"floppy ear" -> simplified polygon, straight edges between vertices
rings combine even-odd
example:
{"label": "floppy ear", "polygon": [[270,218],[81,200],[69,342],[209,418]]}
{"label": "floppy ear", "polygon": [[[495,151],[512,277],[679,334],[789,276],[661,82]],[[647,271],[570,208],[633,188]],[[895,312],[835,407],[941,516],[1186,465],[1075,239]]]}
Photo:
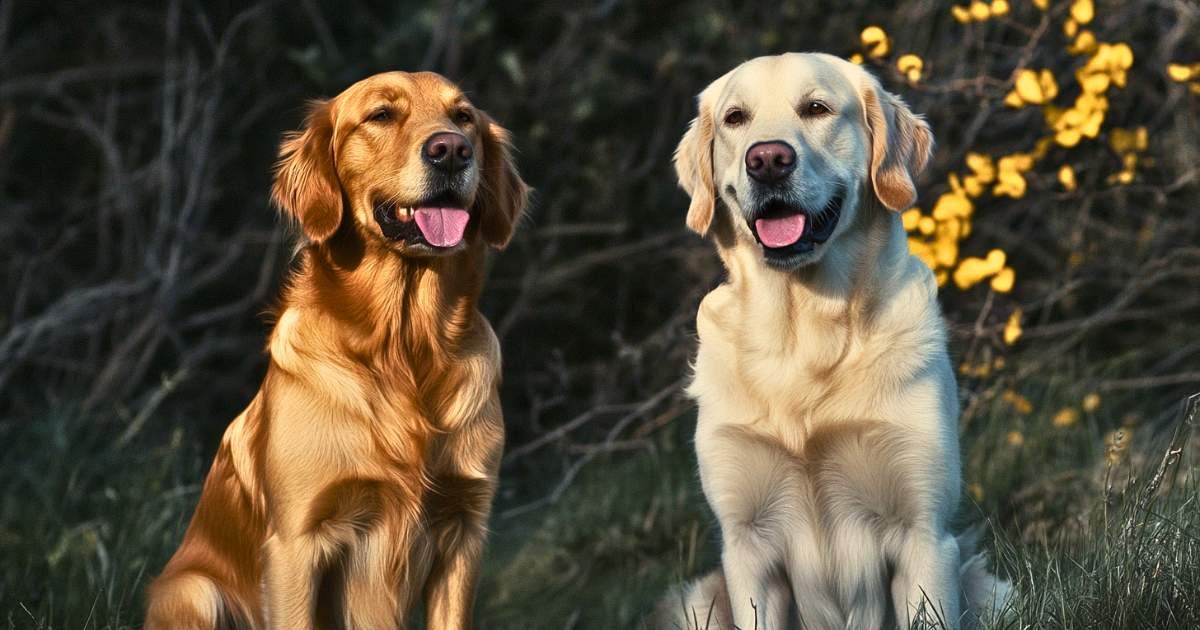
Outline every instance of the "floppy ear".
{"label": "floppy ear", "polygon": [[908,209],[916,200],[915,179],[925,168],[931,156],[933,139],[929,125],[924,119],[913,114],[900,98],[883,90],[873,78],[863,82],[862,95],[865,118],[871,142],[870,177],[876,196],[889,209],[899,211]]}
{"label": "floppy ear", "polygon": [[520,177],[513,158],[510,133],[484,113],[480,123],[484,157],[481,176],[482,180],[477,204],[480,209],[481,230],[484,240],[490,245],[499,249],[504,248],[511,239],[520,216],[527,204],[530,188]]}
{"label": "floppy ear", "polygon": [[330,101],[316,101],[311,104],[303,130],[287,134],[281,144],[272,191],[273,200],[278,207],[296,219],[307,238],[314,242],[320,242],[332,236],[341,222],[343,211],[342,191],[334,168],[332,143],[333,127]]}
{"label": "floppy ear", "polygon": [[706,235],[711,225],[715,209],[715,192],[713,176],[713,118],[711,108],[702,94],[699,100],[699,114],[690,124],[674,153],[674,163],[680,186],[692,198],[686,217],[686,224],[691,229],[702,236]]}

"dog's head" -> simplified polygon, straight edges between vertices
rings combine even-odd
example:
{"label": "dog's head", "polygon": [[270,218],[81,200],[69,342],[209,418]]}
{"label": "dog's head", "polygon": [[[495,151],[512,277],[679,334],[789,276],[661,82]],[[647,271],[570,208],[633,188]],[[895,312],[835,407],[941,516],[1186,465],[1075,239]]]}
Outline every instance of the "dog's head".
{"label": "dog's head", "polygon": [[914,179],[923,170],[931,154],[932,136],[928,125],[910,111],[898,97],[884,91],[877,80],[859,66],[829,55],[812,53],[792,53],[747,61],[709,85],[699,96],[699,112],[677,148],[674,164],[682,187],[692,197],[686,224],[701,235],[707,234],[714,223],[718,199],[728,211],[728,222],[721,227],[729,239],[761,247],[766,264],[786,271],[817,262],[854,220],[866,195],[873,195],[886,209],[906,210],[916,198]]}
{"label": "dog's head", "polygon": [[284,138],[272,193],[276,204],[296,219],[309,242],[321,243],[342,229],[351,228],[405,255],[426,256],[454,254],[478,238],[498,248],[507,244],[529,194],[513,163],[508,133],[481,110],[477,109],[453,83],[434,73],[389,72],[359,81],[331,100],[313,102],[303,129]]}

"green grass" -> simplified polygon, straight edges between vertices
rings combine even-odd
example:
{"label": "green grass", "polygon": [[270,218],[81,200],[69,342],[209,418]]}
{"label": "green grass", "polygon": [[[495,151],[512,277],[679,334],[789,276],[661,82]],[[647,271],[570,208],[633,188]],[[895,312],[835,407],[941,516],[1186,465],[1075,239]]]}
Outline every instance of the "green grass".
{"label": "green grass", "polygon": [[[1005,437],[1014,424],[1012,412],[999,402],[968,429],[966,479],[981,486],[984,500],[977,506],[963,506],[969,520],[992,515],[999,524],[991,550],[1002,572],[1013,577],[1022,593],[1005,628],[1200,628],[1200,493],[1190,425],[1180,420],[1177,433],[1140,440],[1109,467],[1101,445],[1109,421],[1094,417],[1067,429],[1052,428],[1046,420],[1023,420],[1024,445],[1012,446]],[[178,430],[159,443],[120,450],[111,447],[117,430],[78,415],[58,412],[38,420],[0,422],[0,483],[4,484],[0,513],[0,611],[9,628],[138,628],[145,584],[173,550],[195,500],[208,458]],[[499,513],[546,492],[559,480],[547,460],[538,472],[509,473],[499,502],[478,607],[481,628],[636,628],[668,585],[712,569],[718,553],[715,524],[699,492],[689,438],[694,417],[686,415],[654,437],[652,449],[593,460],[557,503],[505,519]],[[1164,452],[1173,454],[1158,473]]]}

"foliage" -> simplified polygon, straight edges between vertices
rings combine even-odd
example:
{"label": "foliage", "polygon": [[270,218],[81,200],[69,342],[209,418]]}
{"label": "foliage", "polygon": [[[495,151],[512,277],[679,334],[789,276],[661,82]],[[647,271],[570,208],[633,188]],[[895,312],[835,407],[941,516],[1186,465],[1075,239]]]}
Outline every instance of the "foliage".
{"label": "foliage", "polygon": [[[1022,609],[1051,625],[1076,627],[1129,612],[1166,625],[1162,612],[1194,620],[1196,602],[1174,599],[1156,583],[1129,585],[1125,551],[1161,537],[1115,538],[1089,512],[1106,493],[1096,473],[1110,465],[1132,466],[1171,425],[1180,400],[1200,381],[1200,7],[1180,0],[1063,0],[776,2],[602,0],[592,3],[446,1],[56,2],[0,1],[0,278],[7,300],[0,307],[0,444],[4,496],[0,518],[0,598],[11,625],[136,625],[141,587],[179,535],[218,434],[259,386],[272,301],[290,261],[291,241],[266,199],[279,136],[299,124],[305,99],[334,94],[357,78],[387,69],[434,69],[449,76],[514,133],[522,173],[537,190],[535,204],[511,248],[493,258],[483,308],[502,337],[509,445],[497,518],[498,541],[480,610],[505,624],[542,605],[547,627],[606,613],[628,625],[664,583],[712,566],[712,525],[688,475],[690,404],[677,393],[687,376],[696,303],[722,276],[711,247],[687,233],[670,158],[703,86],[745,58],[790,50],[823,50],[861,61],[930,121],[939,145],[916,207],[901,215],[913,250],[937,272],[959,369],[969,489],[1012,546],[1004,566],[1034,583],[1062,583]],[[1194,548],[1178,543],[1178,580],[1196,592]],[[1196,520],[1177,513],[1167,526],[1194,537]],[[1062,612],[1078,596],[1093,605],[1085,615]],[[637,594],[612,593],[631,570]],[[547,603],[541,586],[568,596]],[[602,601],[594,613],[575,599]]]}

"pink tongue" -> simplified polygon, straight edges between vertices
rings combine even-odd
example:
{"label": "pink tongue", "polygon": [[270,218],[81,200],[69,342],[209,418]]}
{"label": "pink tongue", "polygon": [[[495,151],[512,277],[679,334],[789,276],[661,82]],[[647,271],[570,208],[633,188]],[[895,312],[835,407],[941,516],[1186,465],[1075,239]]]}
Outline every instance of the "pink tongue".
{"label": "pink tongue", "polygon": [[437,247],[452,247],[461,242],[470,217],[468,212],[462,209],[454,208],[417,208],[415,214],[416,222],[426,241],[430,244]]}
{"label": "pink tongue", "polygon": [[783,217],[767,219],[763,218],[757,219],[755,225],[759,239],[765,246],[775,248],[791,245],[800,239],[803,234],[806,220],[805,214],[796,214]]}

